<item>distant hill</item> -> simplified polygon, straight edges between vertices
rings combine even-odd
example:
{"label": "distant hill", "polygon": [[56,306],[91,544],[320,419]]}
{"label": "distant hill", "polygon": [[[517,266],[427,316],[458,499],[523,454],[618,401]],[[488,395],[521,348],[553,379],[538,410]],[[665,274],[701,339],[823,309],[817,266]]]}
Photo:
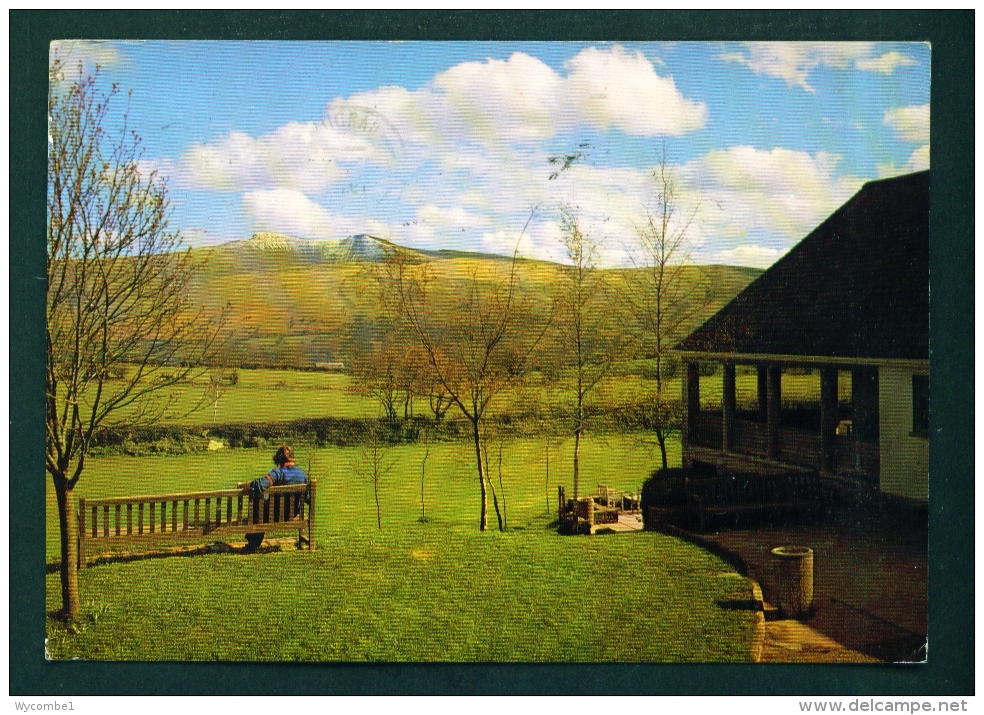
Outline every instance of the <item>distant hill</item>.
{"label": "distant hill", "polygon": [[365,234],[360,234],[340,240],[310,240],[288,235],[269,232],[258,232],[248,239],[229,242],[209,249],[198,249],[212,252],[220,259],[230,259],[248,267],[261,268],[273,264],[286,263],[326,264],[359,261],[378,261],[384,254],[383,245],[390,242]]}
{"label": "distant hill", "polygon": [[[215,308],[227,307],[235,335],[224,360],[238,364],[312,366],[317,362],[342,361],[349,365],[358,360],[363,346],[386,332],[371,275],[371,266],[389,249],[411,253],[430,263],[432,277],[452,292],[475,278],[491,278],[507,269],[509,257],[468,251],[410,249],[364,233],[335,241],[302,239],[291,235],[263,232],[246,239],[191,251],[201,266],[193,281],[193,297],[197,303]],[[696,321],[710,316],[763,272],[750,268],[716,265],[676,269],[707,280],[713,288],[713,297]],[[560,276],[561,266],[547,261],[523,260],[523,281],[527,289],[548,299]],[[626,280],[631,269],[605,269],[615,285]]]}

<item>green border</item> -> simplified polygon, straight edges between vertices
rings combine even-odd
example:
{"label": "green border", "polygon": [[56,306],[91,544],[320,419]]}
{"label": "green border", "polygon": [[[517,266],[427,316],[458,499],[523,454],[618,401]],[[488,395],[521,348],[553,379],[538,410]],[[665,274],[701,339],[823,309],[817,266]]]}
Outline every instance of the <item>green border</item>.
{"label": "green border", "polygon": [[[790,11],[438,12],[10,11],[10,456],[19,465],[9,481],[10,509],[10,694],[19,694],[453,694],[965,694],[974,692],[973,278],[974,12]],[[54,38],[239,39],[724,40],[811,39],[919,40],[932,42],[932,314],[932,416],[929,664],[912,666],[790,665],[413,665],[46,662],[43,657],[44,619],[44,491],[36,469],[43,463],[43,326],[44,311],[45,117],[48,42]]]}

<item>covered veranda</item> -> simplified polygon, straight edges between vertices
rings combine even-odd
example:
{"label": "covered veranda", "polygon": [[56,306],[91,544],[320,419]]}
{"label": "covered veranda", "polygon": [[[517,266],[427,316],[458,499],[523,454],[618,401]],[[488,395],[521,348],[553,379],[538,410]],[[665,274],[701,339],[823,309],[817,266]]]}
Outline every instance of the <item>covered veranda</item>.
{"label": "covered veranda", "polygon": [[[733,354],[719,355],[682,351],[684,418],[682,434],[684,468],[696,472],[713,469],[768,473],[802,469],[817,470],[826,475],[841,475],[876,488],[879,483],[879,446],[878,366],[828,358],[772,357]],[[795,383],[786,395],[784,382]]]}

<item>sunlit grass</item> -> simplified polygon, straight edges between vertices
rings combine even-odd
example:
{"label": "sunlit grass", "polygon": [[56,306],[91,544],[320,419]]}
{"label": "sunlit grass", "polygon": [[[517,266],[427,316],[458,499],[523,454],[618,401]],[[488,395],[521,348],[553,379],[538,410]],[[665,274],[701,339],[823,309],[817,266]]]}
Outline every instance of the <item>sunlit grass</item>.
{"label": "sunlit grass", "polygon": [[[177,557],[91,566],[80,574],[84,616],[72,628],[49,619],[49,650],[56,658],[153,659],[470,661],[747,660],[752,628],[751,613],[720,608],[717,601],[749,597],[748,583],[722,561],[691,545],[663,535],[647,533],[589,537],[560,537],[549,526],[555,509],[557,483],[570,487],[571,440],[553,444],[547,476],[547,442],[538,438],[504,442],[500,485],[497,441],[490,444],[491,471],[507,521],[507,532],[499,533],[490,498],[490,531],[478,533],[479,491],[473,458],[466,441],[431,445],[424,484],[425,521],[421,520],[420,476],[427,445],[401,445],[386,452],[388,469],[381,481],[382,530],[376,528],[372,484],[361,466],[358,448],[298,448],[298,459],[317,479],[317,551]],[[270,467],[270,450],[251,449],[176,456],[94,458],[76,492],[89,497],[220,488],[260,475]],[[593,491],[598,482],[631,492],[637,489],[654,464],[653,446],[641,436],[587,437],[582,447],[582,493]],[[48,498],[48,559],[57,559],[57,525],[52,494]],[[60,606],[58,573],[47,575],[49,611]]]}

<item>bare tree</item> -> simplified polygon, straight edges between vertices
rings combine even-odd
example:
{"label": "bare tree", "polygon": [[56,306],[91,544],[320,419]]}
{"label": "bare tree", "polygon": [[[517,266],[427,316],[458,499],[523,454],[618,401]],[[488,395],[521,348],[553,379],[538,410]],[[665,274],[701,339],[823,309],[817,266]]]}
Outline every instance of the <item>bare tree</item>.
{"label": "bare tree", "polygon": [[493,507],[496,515],[498,527],[500,532],[505,531],[505,525],[503,517],[503,513],[500,507],[498,496],[494,483],[491,478],[491,470],[488,451],[488,444],[487,439],[482,444],[482,450],[484,457],[484,467],[486,479],[493,498]]}
{"label": "bare tree", "polygon": [[435,423],[441,422],[448,411],[454,405],[452,401],[439,380],[425,362],[415,384],[418,396],[426,398]]}
{"label": "bare tree", "polygon": [[485,473],[489,488],[492,494],[494,511],[495,511],[499,530],[505,532],[508,528],[506,491],[504,484],[502,467],[504,444],[504,437],[500,435],[497,439],[498,451],[498,476],[499,486],[498,491],[491,477],[492,473],[488,448],[488,439],[482,444],[485,466]]}
{"label": "bare tree", "polygon": [[637,227],[635,250],[631,252],[634,270],[628,272],[625,300],[634,315],[641,340],[642,354],[654,360],[655,391],[647,419],[656,436],[664,469],[668,467],[667,440],[679,426],[680,405],[678,396],[671,397],[666,394],[667,379],[675,366],[670,359],[670,352],[710,300],[710,287],[707,280],[696,266],[691,265],[692,238],[699,202],[688,208],[682,206],[680,189],[664,148],[657,156],[657,163],[651,173],[651,193],[643,222]]}
{"label": "bare tree", "polygon": [[388,338],[374,342],[369,351],[362,355],[355,370],[358,383],[353,389],[373,397],[381,407],[389,423],[394,426],[412,417],[413,398],[417,388],[418,379],[423,366],[417,359],[416,351],[407,350],[405,343],[395,339]]}
{"label": "bare tree", "polygon": [[55,60],[50,67],[49,100],[49,152],[47,202],[46,419],[46,470],[51,476],[57,498],[61,548],[62,614],[73,619],[79,612],[77,528],[72,493],[84,470],[95,433],[112,424],[142,424],[159,419],[172,404],[167,389],[190,378],[192,367],[210,354],[217,327],[192,306],[187,288],[194,266],[188,252],[178,252],[181,236],[169,228],[166,184],[155,172],[144,172],[140,137],[128,128],[126,114],[111,113],[120,89],[99,90],[97,76],[86,76],[79,65],[77,78],[66,82],[64,62]]}
{"label": "bare tree", "polygon": [[425,447],[425,451],[421,461],[421,474],[420,489],[421,511],[420,522],[427,522],[426,514],[425,489],[426,464],[429,457],[431,448],[429,436],[425,433],[423,439]]}
{"label": "bare tree", "polygon": [[392,469],[393,461],[389,456],[389,445],[386,441],[378,424],[374,424],[367,433],[353,462],[353,468],[355,472],[370,480],[373,486],[377,517],[377,529],[382,530],[381,517],[380,480]]}
{"label": "bare tree", "polygon": [[502,496],[502,512],[503,530],[508,529],[507,505],[506,492],[503,480],[503,472],[502,468],[503,456],[503,449],[504,445],[501,437],[498,444],[498,470],[499,490]]}
{"label": "bare tree", "polygon": [[392,244],[384,246],[385,256],[377,265],[377,276],[384,300],[423,354],[433,376],[443,392],[470,423],[481,496],[479,528],[485,532],[488,520],[487,477],[483,456],[483,422],[496,398],[507,386],[521,380],[529,368],[532,354],[540,342],[546,326],[538,326],[531,301],[521,293],[518,275],[520,260],[516,251],[504,275],[493,268],[491,274],[484,275],[474,272],[464,286],[439,286],[429,271],[427,261]]}
{"label": "bare tree", "polygon": [[541,430],[543,434],[545,469],[545,501],[546,509],[545,513],[548,515],[552,514],[550,486],[550,458],[551,452],[555,449],[559,450],[562,445],[562,440],[553,437],[548,434],[545,428]]}
{"label": "bare tree", "polygon": [[562,266],[558,296],[554,303],[555,317],[556,356],[561,370],[569,374],[572,403],[567,411],[571,420],[574,439],[573,458],[573,499],[577,499],[579,494],[581,438],[588,424],[588,405],[591,395],[610,372],[625,343],[626,335],[617,316],[618,307],[612,297],[612,292],[599,267],[599,244],[585,230],[576,207],[566,204],[561,207],[562,239],[569,263]]}
{"label": "bare tree", "polygon": [[220,398],[226,394],[230,388],[238,384],[238,370],[234,369],[230,370],[224,370],[220,369],[212,372],[209,377],[208,391],[208,397],[211,399],[213,408],[213,427],[217,422],[217,409]]}

